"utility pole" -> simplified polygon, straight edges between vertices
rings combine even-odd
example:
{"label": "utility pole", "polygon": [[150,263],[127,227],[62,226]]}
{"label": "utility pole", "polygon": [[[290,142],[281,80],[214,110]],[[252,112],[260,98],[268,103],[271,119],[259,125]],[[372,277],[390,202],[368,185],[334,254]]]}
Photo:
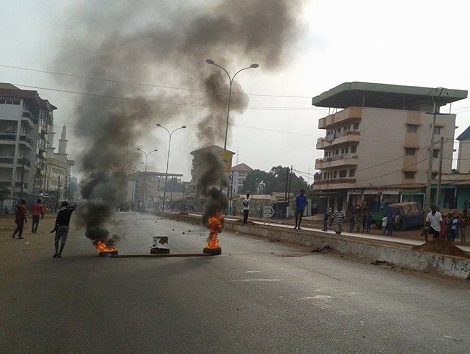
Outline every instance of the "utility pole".
{"label": "utility pole", "polygon": [[441,137],[440,141],[440,145],[439,164],[438,179],[438,183],[436,193],[436,204],[439,209],[440,207],[441,190],[442,172],[442,167],[444,148],[444,137]]}
{"label": "utility pole", "polygon": [[[425,198],[425,211],[429,211],[432,204],[431,199],[432,175],[432,168],[434,144],[435,132],[436,122],[436,118],[438,111],[438,107],[437,102],[433,95],[431,95],[433,102],[433,115],[431,137],[429,149],[429,156],[428,163],[427,178]],[[440,91],[438,97],[440,97],[444,88],[439,88],[435,89]]]}

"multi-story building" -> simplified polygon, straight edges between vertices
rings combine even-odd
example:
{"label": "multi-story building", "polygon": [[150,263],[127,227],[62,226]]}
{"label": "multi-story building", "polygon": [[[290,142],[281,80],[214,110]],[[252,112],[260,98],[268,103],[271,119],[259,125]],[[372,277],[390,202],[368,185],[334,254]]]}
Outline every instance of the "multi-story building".
{"label": "multi-story building", "polygon": [[22,90],[13,85],[6,83],[0,83],[0,186],[9,188],[13,199],[24,197],[28,194],[35,194],[45,177],[44,170],[46,157],[47,135],[52,129],[53,123],[53,111],[57,108],[40,97],[36,91]]}
{"label": "multi-story building", "polygon": [[68,199],[68,188],[71,175],[70,171],[75,161],[68,160],[66,149],[67,143],[65,126],[63,127],[61,137],[59,141],[59,151],[55,153],[53,126],[54,122],[53,113],[57,108],[46,100],[42,99],[36,91],[22,90],[13,85],[6,83],[0,83],[0,186],[8,188],[11,192],[11,199],[3,203],[10,209],[18,198],[25,198],[29,202],[39,197],[43,198],[46,205],[55,208],[61,199]]}
{"label": "multi-story building", "polygon": [[181,182],[182,174],[168,173],[166,192],[165,194],[165,186],[166,174],[161,172],[137,171],[129,175],[127,199],[126,201],[132,209],[160,210],[162,209],[164,194],[165,196],[165,209],[170,208],[172,203],[183,198],[184,187]]}
{"label": "multi-story building", "polygon": [[253,171],[253,169],[247,165],[243,163],[242,163],[232,167],[231,172],[231,192],[232,194],[236,194],[241,193],[243,186],[244,180],[245,182],[246,177],[249,172]]}
{"label": "multi-story building", "polygon": [[[403,201],[417,201],[424,204],[425,190],[429,182],[428,167],[430,159],[432,164],[431,183],[436,183],[438,172],[451,173],[456,114],[449,113],[441,113],[440,108],[450,103],[466,98],[468,91],[357,82],[348,82],[340,85],[312,99],[312,105],[320,107],[327,107],[331,110],[328,115],[320,119],[318,127],[326,131],[325,136],[317,140],[317,149],[323,150],[324,157],[315,161],[315,168],[321,171],[321,179],[315,181],[314,190],[320,197],[319,209],[340,206],[345,208],[366,203],[372,210],[379,210],[384,204]],[[439,156],[442,152],[442,168],[439,170]],[[444,142],[442,150],[439,142],[442,137]]]}

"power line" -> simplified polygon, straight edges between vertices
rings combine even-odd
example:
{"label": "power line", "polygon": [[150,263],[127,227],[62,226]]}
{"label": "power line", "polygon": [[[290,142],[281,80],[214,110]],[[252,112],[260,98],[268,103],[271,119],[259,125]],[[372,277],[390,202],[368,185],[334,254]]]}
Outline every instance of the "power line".
{"label": "power line", "polygon": [[[134,82],[114,79],[110,79],[94,77],[73,74],[69,74],[51,71],[28,68],[0,64],[0,67],[19,70],[35,72],[61,76],[68,77],[78,78],[96,81],[102,81],[112,83],[116,83],[121,84],[138,86],[151,87],[165,89],[184,90],[189,91],[202,92],[206,92],[206,91],[198,89],[184,87],[150,84],[138,82]],[[263,94],[247,93],[247,95],[252,96],[267,97],[290,98],[294,98],[311,99],[311,96],[285,95],[275,95]]]}

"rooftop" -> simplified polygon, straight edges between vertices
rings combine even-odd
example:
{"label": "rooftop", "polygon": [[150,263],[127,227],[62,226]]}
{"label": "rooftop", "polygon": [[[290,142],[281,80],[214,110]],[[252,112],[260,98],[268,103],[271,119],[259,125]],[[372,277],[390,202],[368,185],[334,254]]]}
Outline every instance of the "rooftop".
{"label": "rooftop", "polygon": [[339,108],[346,108],[355,106],[360,107],[368,107],[392,109],[420,110],[420,107],[433,105],[435,100],[438,107],[444,106],[449,103],[461,100],[467,98],[468,91],[455,89],[422,87],[386,84],[361,82],[345,82],[317,96],[313,97],[312,101],[312,105],[320,107]]}

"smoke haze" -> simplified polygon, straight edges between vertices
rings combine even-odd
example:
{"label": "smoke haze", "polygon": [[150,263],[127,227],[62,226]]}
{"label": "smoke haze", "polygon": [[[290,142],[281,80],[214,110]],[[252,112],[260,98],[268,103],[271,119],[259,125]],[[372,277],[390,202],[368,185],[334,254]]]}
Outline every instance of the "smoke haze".
{"label": "smoke haze", "polygon": [[[79,220],[87,227],[87,237],[93,240],[111,241],[109,235],[102,231],[108,221],[116,204],[125,197],[126,188],[127,161],[140,159],[142,154],[136,151],[139,141],[149,138],[149,132],[153,131],[157,122],[167,126],[189,125],[196,134],[194,141],[194,149],[214,144],[221,145],[224,141],[229,82],[226,73],[204,62],[209,57],[233,74],[232,69],[248,66],[252,63],[259,63],[262,70],[279,70],[286,59],[286,54],[299,37],[300,27],[297,21],[301,0],[283,0],[193,1],[189,3],[182,1],[129,0],[125,1],[81,1],[72,3],[63,30],[63,39],[53,69],[90,78],[78,83],[82,91],[90,93],[75,102],[74,139],[79,139],[81,148],[78,168],[82,174],[81,193],[86,202],[78,211]],[[248,97],[235,81],[231,103],[231,112],[243,112],[248,103]],[[179,87],[179,90],[158,88],[151,85]],[[72,84],[71,78],[61,78],[64,84]]]}

